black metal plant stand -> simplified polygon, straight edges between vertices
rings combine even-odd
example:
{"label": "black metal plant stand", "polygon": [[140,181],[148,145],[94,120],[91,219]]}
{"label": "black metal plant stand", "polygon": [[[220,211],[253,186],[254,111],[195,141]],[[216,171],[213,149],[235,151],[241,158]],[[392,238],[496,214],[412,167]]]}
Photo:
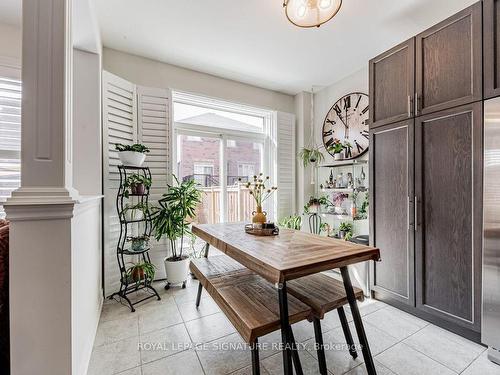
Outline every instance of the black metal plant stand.
{"label": "black metal plant stand", "polygon": [[[132,234],[132,226],[137,225],[137,235],[151,236],[152,228],[152,217],[149,209],[140,209],[143,213],[141,218],[135,219],[135,217],[127,218],[127,211],[134,211],[128,208],[127,202],[132,206],[148,207],[149,193],[149,187],[146,187],[144,194],[133,194],[128,191],[128,199],[126,195],[128,189],[124,186],[128,177],[133,174],[139,174],[151,180],[151,171],[146,167],[118,166],[120,177],[120,183],[118,193],[116,199],[116,204],[120,225],[120,233],[118,242],[116,255],[120,272],[120,290],[109,297],[111,299],[116,295],[127,302],[132,312],[135,312],[134,305],[154,297],[161,299],[155,288],[151,285],[153,280],[146,277],[140,280],[133,280],[131,276],[127,275],[126,262],[130,256],[137,256],[145,262],[151,263],[149,252],[150,248],[148,247],[140,251],[134,251],[126,246],[128,234]],[[147,291],[148,296],[132,303],[127,296],[140,290]],[[137,203],[131,203],[136,199]]]}

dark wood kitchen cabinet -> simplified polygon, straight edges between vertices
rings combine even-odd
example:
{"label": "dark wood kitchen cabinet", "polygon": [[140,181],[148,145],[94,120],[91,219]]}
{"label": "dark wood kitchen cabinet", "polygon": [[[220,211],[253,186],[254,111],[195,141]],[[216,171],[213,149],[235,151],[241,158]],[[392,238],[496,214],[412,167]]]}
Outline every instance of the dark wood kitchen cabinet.
{"label": "dark wood kitchen cabinet", "polygon": [[370,127],[375,127],[384,125],[407,119],[413,117],[414,73],[415,40],[413,38],[370,60],[369,64],[370,78],[369,86],[370,104],[369,112],[370,114]]}
{"label": "dark wood kitchen cabinet", "polygon": [[482,99],[482,3],[478,2],[416,36],[416,67],[415,71],[416,103],[416,116],[423,115],[477,101]]}
{"label": "dark wood kitchen cabinet", "polygon": [[380,249],[382,261],[373,263],[371,277],[372,289],[385,298],[413,306],[415,302],[414,289],[414,249],[413,208],[413,154],[414,120],[412,119],[370,130],[370,191],[373,192],[370,197],[370,217],[373,218],[370,228],[370,243]]}
{"label": "dark wood kitchen cabinet", "polygon": [[483,27],[484,51],[484,94],[485,98],[490,98],[500,96],[500,22],[500,0],[483,0],[484,13]]}
{"label": "dark wood kitchen cabinet", "polygon": [[416,302],[417,309],[441,320],[445,326],[458,327],[480,332],[481,292],[482,179],[482,103],[478,102],[416,118],[415,126],[415,164],[416,234],[415,238]]}

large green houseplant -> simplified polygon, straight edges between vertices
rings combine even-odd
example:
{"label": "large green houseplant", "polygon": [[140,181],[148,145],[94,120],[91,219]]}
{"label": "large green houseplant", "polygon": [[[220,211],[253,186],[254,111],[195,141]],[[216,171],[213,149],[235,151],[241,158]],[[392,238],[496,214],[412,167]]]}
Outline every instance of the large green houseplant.
{"label": "large green houseplant", "polygon": [[165,258],[165,266],[167,277],[167,281],[166,290],[172,284],[177,284],[181,283],[185,288],[189,265],[189,256],[183,254],[183,250],[185,242],[185,237],[189,232],[189,220],[195,217],[196,208],[201,201],[201,191],[195,181],[191,180],[181,182],[173,175],[174,184],[168,186],[168,190],[158,202],[159,206],[154,209],[153,227],[156,240],[159,240],[165,236],[169,242],[171,253],[170,257]]}

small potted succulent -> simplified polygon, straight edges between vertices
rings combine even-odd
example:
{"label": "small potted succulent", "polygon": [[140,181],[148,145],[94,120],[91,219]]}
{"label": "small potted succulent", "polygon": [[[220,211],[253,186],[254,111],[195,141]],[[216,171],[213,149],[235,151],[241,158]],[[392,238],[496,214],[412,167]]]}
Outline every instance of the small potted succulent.
{"label": "small potted succulent", "polygon": [[149,243],[149,236],[147,235],[143,235],[141,236],[127,237],[127,241],[131,242],[131,251],[137,252],[141,252],[145,250],[147,247]]}
{"label": "small potted succulent", "polygon": [[141,262],[139,263],[131,263],[132,265],[127,269],[126,274],[128,279],[134,282],[139,282],[145,280],[149,283],[153,281],[156,271],[156,267],[152,263],[146,262]]}
{"label": "small potted succulent", "polygon": [[130,194],[133,195],[144,195],[147,188],[151,187],[152,182],[150,178],[139,174],[134,173],[128,177],[125,181],[124,185],[123,185],[126,190],[124,192],[124,196],[128,198]]}
{"label": "small potted succulent", "polygon": [[344,158],[344,153],[345,145],[338,139],[334,139],[334,140],[332,144],[328,149],[328,150],[331,154],[333,151],[334,160],[343,160]]}
{"label": "small potted succulent", "polygon": [[127,145],[116,143],[115,145],[115,149],[118,153],[121,163],[126,166],[141,167],[144,161],[146,156],[145,154],[150,152],[149,148],[144,145],[140,144]]}
{"label": "small potted succulent", "polygon": [[339,227],[338,234],[339,234],[339,238],[348,241],[351,237],[352,239],[352,233],[353,227],[352,223],[344,222],[342,222]]}

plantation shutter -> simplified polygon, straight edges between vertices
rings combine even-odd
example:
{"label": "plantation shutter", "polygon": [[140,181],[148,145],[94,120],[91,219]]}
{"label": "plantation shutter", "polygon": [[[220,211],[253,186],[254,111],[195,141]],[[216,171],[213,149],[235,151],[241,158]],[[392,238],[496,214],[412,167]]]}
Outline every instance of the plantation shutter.
{"label": "plantation shutter", "polygon": [[[170,161],[171,139],[169,122],[170,114],[170,94],[169,90],[165,89],[142,87],[137,87],[138,105],[138,142],[147,146],[150,150],[146,157],[145,166],[149,167],[152,175],[152,185],[150,189],[150,194],[149,201],[152,205],[156,205],[158,201],[167,189],[167,183],[169,183],[171,174]],[[167,255],[167,243],[164,239],[159,242],[151,239],[150,244],[150,255],[152,263],[156,266],[156,274],[155,278],[162,279],[166,277],[163,260]]]}
{"label": "plantation shutter", "polygon": [[109,295],[119,289],[120,283],[120,276],[116,256],[116,248],[120,231],[120,225],[116,208],[116,199],[119,183],[119,174],[117,166],[120,164],[118,155],[114,147],[114,143],[132,144],[137,142],[137,98],[135,85],[123,79],[103,70],[102,83],[103,147],[103,177],[104,199],[104,280],[105,295]]}
{"label": "plantation shutter", "polygon": [[276,159],[278,192],[277,190],[277,204],[278,220],[284,217],[295,213],[295,159],[295,116],[289,113],[277,112],[276,117],[276,134],[277,152]]}

